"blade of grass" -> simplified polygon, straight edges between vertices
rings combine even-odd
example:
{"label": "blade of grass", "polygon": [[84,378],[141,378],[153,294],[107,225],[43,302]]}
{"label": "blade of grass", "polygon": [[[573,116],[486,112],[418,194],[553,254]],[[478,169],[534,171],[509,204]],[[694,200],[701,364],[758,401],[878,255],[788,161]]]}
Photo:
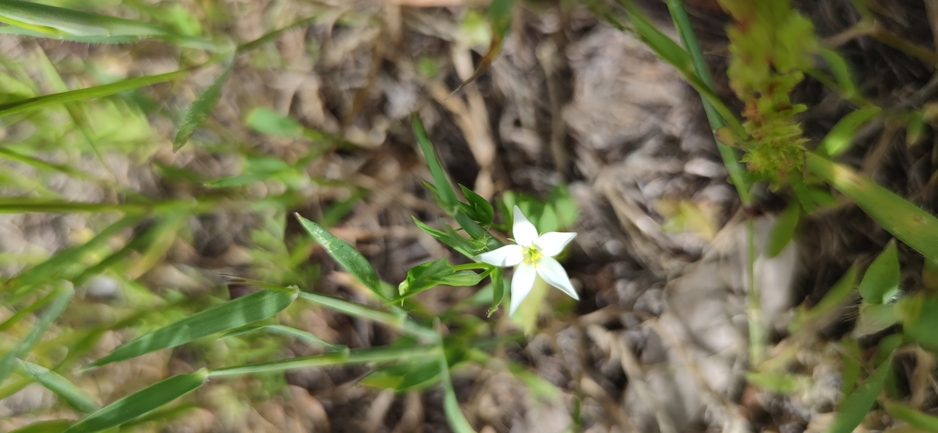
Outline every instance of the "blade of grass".
{"label": "blade of grass", "polygon": [[54,393],[70,406],[79,411],[85,413],[90,413],[99,410],[101,407],[94,399],[77,386],[59,374],[42,366],[25,361],[19,360],[20,366],[40,384]]}
{"label": "blade of grass", "polygon": [[438,359],[440,367],[441,379],[444,391],[444,413],[447,419],[448,423],[455,433],[476,433],[466,418],[459,406],[451,376],[448,362],[444,353],[440,353]]}
{"label": "blade of grass", "polygon": [[47,34],[68,34],[78,36],[143,36],[162,35],[168,33],[164,28],[147,23],[91,13],[87,12],[16,0],[4,0],[0,5],[0,21],[15,26]]}
{"label": "blade of grass", "polygon": [[443,352],[437,344],[432,345],[418,345],[405,347],[354,349],[346,351],[261,363],[229,367],[213,370],[208,375],[212,378],[269,372],[278,372],[304,368],[338,365],[358,364],[373,362],[391,362],[403,359],[418,358],[437,355]]}
{"label": "blade of grass", "polygon": [[66,430],[73,422],[69,420],[52,420],[48,421],[41,421],[11,431],[8,433],[60,433]]}
{"label": "blade of grass", "polygon": [[829,433],[851,433],[863,420],[870,411],[878,396],[888,375],[892,369],[892,354],[879,366],[862,385],[843,399],[832,423],[825,432]]}
{"label": "blade of grass", "polygon": [[350,245],[335,236],[317,224],[297,214],[295,216],[307,232],[329,253],[332,258],[381,299],[387,300],[392,294],[385,291],[382,287],[381,282],[375,270],[364,256]]}
{"label": "blade of grass", "polygon": [[74,294],[74,290],[69,286],[63,286],[55,290],[56,297],[48,308],[37,322],[32,331],[11,350],[4,355],[0,360],[0,383],[2,383],[13,371],[17,359],[22,358],[32,350],[49,327],[62,313],[65,310]]}
{"label": "blade of grass", "polygon": [[171,324],[144,335],[117,348],[107,355],[88,365],[86,369],[99,367],[107,364],[140,356],[154,351],[178,346],[209,335],[237,328],[256,321],[268,318],[290,305],[297,296],[297,290],[266,290],[232,300],[197,313]]}
{"label": "blade of grass", "polygon": [[938,417],[926,414],[903,404],[888,400],[883,402],[886,412],[895,418],[904,421],[913,426],[927,432],[938,432]]}
{"label": "blade of grass", "polygon": [[930,260],[938,260],[938,219],[915,205],[872,181],[857,174],[850,169],[809,151],[806,155],[806,167],[849,198],[885,229]]}
{"label": "blade of grass", "polygon": [[452,215],[457,209],[459,202],[452,184],[448,179],[445,171],[427,135],[427,133],[418,114],[415,113],[411,115],[412,127],[419,146],[423,154],[435,183],[436,190],[447,212]]}
{"label": "blade of grass", "polygon": [[93,433],[115,427],[162,406],[202,386],[208,378],[208,371],[203,369],[198,372],[174,376],[156,383],[114,402],[72,425],[64,433]]}
{"label": "blade of grass", "polygon": [[333,351],[347,350],[347,346],[333,344],[321,339],[313,334],[299,329],[282,325],[249,325],[244,327],[230,331],[222,337],[226,337],[240,335],[257,331],[261,331],[293,337],[308,344],[313,344],[321,346]]}
{"label": "blade of grass", "polygon": [[35,97],[7,103],[0,105],[0,116],[5,116],[45,107],[55,104],[103,97],[112,95],[122,92],[169,81],[186,76],[192,72],[192,68],[156,75],[131,78],[108,84],[70,91]]}
{"label": "blade of grass", "polygon": [[390,326],[412,335],[429,339],[436,339],[437,335],[432,329],[426,328],[419,325],[408,319],[406,315],[400,314],[394,314],[358,304],[342,299],[319,294],[301,291],[299,297],[305,300],[334,310],[352,316],[361,318]]}
{"label": "blade of grass", "polygon": [[202,93],[191,106],[185,115],[183,122],[178,131],[174,139],[173,150],[177,151],[185,145],[198,127],[206,121],[217,104],[219,100],[223,86],[230,76],[233,68],[233,58],[229,58],[226,62],[223,72],[218,76],[211,86]]}
{"label": "blade of grass", "polygon": [[29,305],[29,306],[18,311],[5,320],[4,322],[0,323],[0,332],[6,331],[8,329],[19,322],[30,314],[39,309],[44,307],[57,297],[58,293],[55,291],[51,291],[50,293]]}

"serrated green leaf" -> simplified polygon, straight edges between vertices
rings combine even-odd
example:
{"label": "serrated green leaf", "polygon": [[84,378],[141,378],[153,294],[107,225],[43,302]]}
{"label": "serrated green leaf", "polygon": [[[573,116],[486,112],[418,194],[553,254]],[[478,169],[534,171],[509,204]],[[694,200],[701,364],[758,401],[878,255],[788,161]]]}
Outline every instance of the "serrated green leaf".
{"label": "serrated green leaf", "polygon": [[198,127],[202,125],[208,118],[220,99],[222,87],[227,81],[231,74],[233,66],[233,59],[229,59],[224,67],[223,71],[216,79],[194,102],[189,108],[184,117],[184,119],[174,139],[173,148],[176,152],[185,145]]}
{"label": "serrated green leaf", "polygon": [[99,367],[103,365],[136,357],[159,350],[178,346],[209,335],[234,329],[270,317],[287,307],[296,299],[298,291],[294,290],[265,290],[229,301],[200,312],[144,335],[115,349],[114,351],[92,363],[87,368]]}
{"label": "serrated green leaf", "polygon": [[903,404],[896,402],[887,400],[883,402],[886,412],[895,418],[903,421],[925,432],[938,432],[938,417],[926,414]]}
{"label": "serrated green leaf", "polygon": [[64,286],[55,290],[56,296],[48,308],[39,319],[28,335],[20,341],[9,351],[0,358],[0,384],[11,374],[18,359],[24,358],[33,348],[51,325],[65,310],[74,294],[74,290],[69,286]]}
{"label": "serrated green leaf", "polygon": [[451,214],[455,212],[459,203],[454,190],[438,157],[418,115],[415,113],[411,115],[412,126],[416,139],[431,173],[438,194],[447,212]]}
{"label": "serrated green leaf", "polygon": [[832,162],[814,153],[806,152],[807,168],[847,196],[885,229],[928,259],[938,261],[938,219],[910,202],[841,165]]}
{"label": "serrated green leaf", "polygon": [[800,219],[801,211],[801,207],[798,201],[792,201],[783,212],[780,213],[769,235],[768,243],[766,249],[766,255],[769,257],[776,257],[787,246],[794,236]]}
{"label": "serrated green leaf", "polygon": [[25,361],[19,360],[20,364],[26,372],[34,378],[40,384],[54,393],[70,406],[79,411],[85,413],[93,412],[101,408],[97,402],[80,388],[59,374],[42,366]]}
{"label": "serrated green leaf", "polygon": [[887,302],[897,290],[900,282],[900,267],[895,240],[891,240],[881,253],[872,263],[866,271],[859,286],[859,292],[864,301],[873,304],[883,304]]}
{"label": "serrated green leaf", "polygon": [[494,209],[490,202],[469,188],[460,184],[459,186],[467,200],[468,204],[460,203],[460,209],[479,224],[486,226],[492,223],[494,216]]}
{"label": "serrated green leaf", "polygon": [[80,420],[67,429],[64,433],[93,433],[115,427],[162,406],[202,386],[208,378],[208,371],[203,369],[198,372],[174,376],[151,385],[135,393],[120,399]]}
{"label": "serrated green leaf", "polygon": [[886,361],[879,366],[861,386],[842,400],[833,421],[826,431],[828,433],[851,433],[863,420],[870,411],[882,388],[886,378],[892,367],[892,355],[890,354]]}
{"label": "serrated green leaf", "polygon": [[302,226],[313,238],[319,244],[345,269],[380,298],[385,300],[389,297],[382,287],[381,282],[375,270],[364,256],[350,245],[335,236],[317,224],[299,215],[295,214]]}
{"label": "serrated green leaf", "polygon": [[873,106],[859,109],[848,114],[839,120],[830,130],[818,146],[817,152],[824,155],[832,156],[836,156],[841,154],[849,149],[852,143],[853,137],[858,129],[867,122],[873,119],[880,114],[882,110],[878,107]]}

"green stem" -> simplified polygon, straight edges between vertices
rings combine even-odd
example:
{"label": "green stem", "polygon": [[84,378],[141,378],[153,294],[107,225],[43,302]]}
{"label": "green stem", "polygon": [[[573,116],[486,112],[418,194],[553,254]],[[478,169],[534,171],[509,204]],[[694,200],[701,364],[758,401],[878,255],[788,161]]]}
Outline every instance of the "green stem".
{"label": "green stem", "polygon": [[442,354],[440,344],[433,344],[413,347],[375,348],[359,349],[281,360],[269,362],[228,367],[210,371],[208,377],[212,378],[268,372],[278,372],[296,369],[334,365],[356,364],[372,362],[386,362],[418,357],[420,358]]}

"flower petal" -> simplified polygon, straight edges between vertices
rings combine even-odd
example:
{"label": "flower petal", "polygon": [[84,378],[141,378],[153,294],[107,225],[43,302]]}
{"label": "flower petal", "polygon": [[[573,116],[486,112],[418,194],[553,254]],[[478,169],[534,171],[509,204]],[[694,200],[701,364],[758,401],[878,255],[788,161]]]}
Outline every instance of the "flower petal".
{"label": "flower petal", "polygon": [[545,256],[552,257],[562,252],[566,245],[575,238],[576,233],[570,232],[549,232],[540,236],[534,243]]}
{"label": "flower petal", "polygon": [[530,246],[534,241],[538,239],[538,235],[536,227],[524,216],[518,206],[514,206],[513,213],[513,222],[512,235],[517,244],[526,247]]}
{"label": "flower petal", "polygon": [[536,269],[537,273],[543,280],[567,294],[574,299],[579,300],[578,295],[572,285],[565,270],[555,259],[548,257],[542,257],[537,263]]}
{"label": "flower petal", "polygon": [[526,264],[522,264],[516,267],[512,278],[511,287],[511,302],[509,315],[513,315],[520,304],[529,293],[533,287],[537,273],[536,268],[532,265]]}
{"label": "flower petal", "polygon": [[474,259],[481,262],[500,267],[509,267],[517,265],[523,261],[522,247],[518,245],[507,245],[492,251],[481,254],[475,257]]}

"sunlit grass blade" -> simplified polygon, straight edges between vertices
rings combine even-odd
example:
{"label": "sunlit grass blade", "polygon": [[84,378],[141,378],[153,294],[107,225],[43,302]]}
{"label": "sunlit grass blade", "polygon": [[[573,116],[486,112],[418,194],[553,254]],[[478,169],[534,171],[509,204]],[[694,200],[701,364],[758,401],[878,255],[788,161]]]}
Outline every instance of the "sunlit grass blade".
{"label": "sunlit grass blade", "polygon": [[16,0],[5,0],[0,3],[0,21],[16,26],[42,33],[53,34],[67,34],[79,36],[126,36],[159,35],[168,33],[162,27],[143,22],[124,19],[81,11]]}
{"label": "sunlit grass blade", "polygon": [[67,429],[64,433],[93,433],[115,427],[158,408],[202,386],[208,378],[208,372],[204,369],[194,373],[177,375],[156,383],[112,403],[77,422]]}
{"label": "sunlit grass blade", "polygon": [[20,360],[20,364],[24,370],[43,386],[53,392],[70,406],[79,411],[85,413],[90,413],[100,409],[100,405],[90,396],[77,386],[59,374],[42,366],[25,361]]}
{"label": "sunlit grass blade", "polygon": [[224,337],[241,335],[257,331],[261,331],[293,337],[308,344],[318,345],[333,351],[347,350],[346,346],[333,344],[319,338],[311,333],[295,328],[282,325],[250,325],[233,330],[225,334]]}
{"label": "sunlit grass blade", "polygon": [[448,213],[453,214],[457,209],[459,202],[452,184],[449,180],[429,138],[421,120],[418,114],[414,113],[411,117],[413,131],[426,161],[434,181],[436,190],[445,209]]}
{"label": "sunlit grass blade", "polygon": [[880,365],[861,386],[848,395],[841,401],[836,415],[832,423],[825,432],[829,433],[851,433],[863,420],[870,411],[878,396],[888,375],[892,369],[892,355],[890,354],[885,362]]}
{"label": "sunlit grass blade", "polygon": [[938,219],[906,200],[872,181],[857,174],[851,169],[832,162],[816,154],[808,152],[806,156],[806,164],[807,168],[847,196],[885,229],[930,260],[938,260]]}
{"label": "sunlit grass blade", "polygon": [[881,253],[870,265],[866,271],[861,281],[858,289],[861,296],[865,301],[874,304],[882,304],[887,302],[890,297],[898,291],[898,286],[900,282],[900,267],[896,243],[892,239]]}
{"label": "sunlit grass blade", "polygon": [[73,247],[59,252],[47,260],[21,273],[1,286],[0,291],[8,291],[23,286],[37,285],[58,278],[69,278],[68,272],[77,263],[81,263],[85,257],[97,251],[106,245],[109,240],[127,228],[135,224],[143,218],[139,216],[126,216],[104,229],[91,239],[80,246]]}
{"label": "sunlit grass blade", "polygon": [[903,404],[889,400],[883,402],[886,412],[895,418],[903,421],[925,432],[938,432],[938,417],[926,414]]}
{"label": "sunlit grass blade", "polygon": [[196,100],[185,114],[183,122],[178,131],[174,139],[174,151],[178,151],[181,147],[185,145],[197,128],[206,121],[217,104],[219,100],[223,86],[230,76],[233,68],[233,59],[228,59],[223,71],[216,79],[209,88],[204,91]]}
{"label": "sunlit grass blade", "polygon": [[45,296],[37,300],[25,308],[19,310],[1,323],[0,324],[0,332],[3,332],[19,322],[32,313],[37,310],[44,307],[54,300],[59,293],[52,291]]}
{"label": "sunlit grass blade", "polygon": [[363,284],[382,299],[388,299],[390,294],[386,293],[375,270],[364,256],[350,245],[335,236],[314,222],[295,214],[296,217],[306,231],[329,253],[331,257]]}
{"label": "sunlit grass blade", "polygon": [[69,420],[52,420],[50,421],[44,421],[38,422],[11,431],[8,433],[61,433],[67,429],[73,422]]}
{"label": "sunlit grass blade", "polygon": [[279,372],[304,368],[367,363],[372,362],[392,362],[405,359],[420,358],[437,355],[443,352],[438,345],[424,345],[384,347],[351,350],[269,362],[229,367],[213,370],[209,374],[210,378],[270,372]]}
{"label": "sunlit grass blade", "polygon": [[182,70],[161,74],[141,77],[131,78],[108,84],[70,91],[35,97],[7,103],[0,105],[0,116],[6,116],[62,103],[97,98],[113,95],[118,93],[169,81],[186,76],[192,72],[189,70]]}
{"label": "sunlit grass blade", "polygon": [[431,329],[420,326],[409,319],[403,314],[394,314],[358,304],[342,299],[315,293],[306,292],[300,291],[299,296],[300,298],[351,316],[357,317],[387,325],[413,335],[428,338],[435,339],[437,336],[436,332]]}
{"label": "sunlit grass blade", "polygon": [[30,333],[0,359],[0,384],[13,372],[17,359],[25,357],[39,341],[43,335],[51,325],[65,310],[74,294],[74,290],[69,286],[64,286],[55,290],[56,297],[34,326]]}
{"label": "sunlit grass blade", "polygon": [[230,330],[270,317],[288,306],[296,299],[297,291],[293,290],[266,290],[232,300],[200,312],[144,335],[117,348],[107,355],[90,364],[87,368],[92,368],[136,357],[154,351],[178,346],[209,335]]}
{"label": "sunlit grass blade", "polygon": [[841,154],[849,149],[856,131],[863,125],[880,114],[882,110],[878,107],[866,107],[849,113],[837,122],[826,135],[817,148],[817,152],[823,155],[835,156]]}

